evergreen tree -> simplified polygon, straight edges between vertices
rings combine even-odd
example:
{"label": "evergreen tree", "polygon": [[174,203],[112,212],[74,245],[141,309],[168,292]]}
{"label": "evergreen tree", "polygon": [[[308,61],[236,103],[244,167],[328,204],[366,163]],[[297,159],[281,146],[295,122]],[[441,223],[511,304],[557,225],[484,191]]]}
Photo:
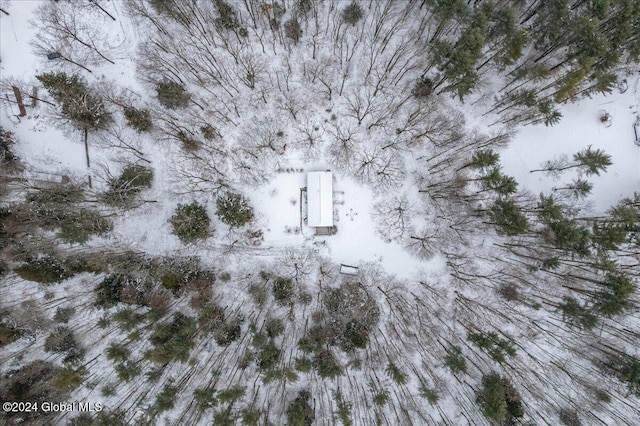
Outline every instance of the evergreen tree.
{"label": "evergreen tree", "polygon": [[587,196],[591,191],[593,187],[593,184],[586,180],[581,178],[576,178],[572,183],[567,185],[566,187],[554,188],[553,191],[563,190],[567,190],[571,191],[576,199],[583,198]]}
{"label": "evergreen tree", "polygon": [[296,45],[300,39],[302,35],[302,28],[297,18],[293,17],[284,23],[285,35],[293,40]]}
{"label": "evergreen tree", "polygon": [[249,204],[249,200],[240,194],[232,192],[228,192],[218,197],[216,204],[216,214],[223,222],[232,227],[239,227],[251,221],[254,216],[253,208]]}
{"label": "evergreen tree", "polygon": [[520,207],[513,199],[497,199],[494,204],[489,210],[489,216],[494,224],[499,225],[500,230],[507,235],[515,235],[523,233],[528,229],[528,221],[522,212]]}
{"label": "evergreen tree", "polygon": [[501,173],[499,167],[493,167],[491,170],[480,178],[483,189],[482,192],[487,191],[493,191],[500,195],[505,196],[511,195],[517,191],[518,182],[513,177],[507,176]]}
{"label": "evergreen tree", "polygon": [[191,94],[187,92],[184,86],[176,82],[169,80],[164,80],[156,84],[156,89],[158,101],[164,106],[170,109],[181,109],[187,107],[191,99]]}
{"label": "evergreen tree", "polygon": [[309,405],[310,393],[306,390],[302,390],[294,400],[289,405],[287,409],[287,422],[288,426],[311,426],[315,419],[315,414],[313,408]]}
{"label": "evergreen tree", "polygon": [[111,114],[107,111],[101,98],[91,92],[85,82],[76,74],[70,76],[62,72],[56,73],[45,73],[36,76],[50,94],[61,106],[61,113],[72,121],[75,125],[81,129],[105,129],[112,120]]}
{"label": "evergreen tree", "polygon": [[354,1],[342,10],[342,18],[344,22],[350,25],[355,25],[358,21],[362,19],[364,13],[362,9],[359,4]]}
{"label": "evergreen tree", "polygon": [[195,202],[187,205],[179,204],[170,220],[175,235],[185,244],[192,243],[200,239],[206,239],[211,234],[210,225],[210,220],[207,214],[205,207]]}
{"label": "evergreen tree", "polygon": [[236,12],[230,4],[223,0],[214,0],[215,7],[217,8],[220,17],[216,20],[216,24],[222,29],[233,30],[239,27],[239,23]]}
{"label": "evergreen tree", "polygon": [[573,158],[577,163],[577,167],[584,168],[587,175],[593,175],[591,174],[599,175],[601,171],[606,172],[608,166],[612,164],[610,155],[599,149],[592,150],[590,145],[586,150],[574,154]]}
{"label": "evergreen tree", "polygon": [[505,398],[505,389],[504,384],[500,376],[497,373],[493,372],[482,377],[482,383],[483,389],[478,393],[477,401],[481,407],[483,413],[488,419],[497,423],[503,422],[507,416],[507,404]]}
{"label": "evergreen tree", "polygon": [[471,167],[475,169],[484,170],[495,167],[499,164],[499,154],[490,149],[485,150],[479,150],[474,153],[471,159],[471,162],[465,165],[464,167]]}
{"label": "evergreen tree", "polygon": [[152,129],[153,125],[150,114],[149,110],[145,109],[137,109],[132,107],[128,107],[124,109],[124,115],[127,121],[127,125],[131,126],[139,132],[148,132]]}
{"label": "evergreen tree", "polygon": [[549,224],[549,228],[552,232],[551,237],[556,247],[565,250],[571,251],[581,257],[586,257],[591,253],[590,249],[591,243],[591,233],[587,228],[576,225],[574,221],[564,218]]}
{"label": "evergreen tree", "polygon": [[538,203],[536,208],[538,216],[542,223],[549,225],[555,223],[559,222],[560,220],[564,219],[563,206],[557,204],[555,199],[551,196],[546,196],[541,193],[540,196],[540,200]]}
{"label": "evergreen tree", "polygon": [[604,288],[594,295],[595,303],[595,308],[598,312],[607,317],[612,317],[620,314],[632,307],[632,302],[630,298],[636,288],[635,284],[631,280],[627,275],[620,273],[609,273],[601,284]]}
{"label": "evergreen tree", "polygon": [[578,327],[578,328],[590,330],[597,324],[597,317],[591,310],[584,306],[580,305],[576,299],[572,297],[564,297],[562,302],[559,306],[560,311],[562,312],[563,318],[566,321],[571,325]]}

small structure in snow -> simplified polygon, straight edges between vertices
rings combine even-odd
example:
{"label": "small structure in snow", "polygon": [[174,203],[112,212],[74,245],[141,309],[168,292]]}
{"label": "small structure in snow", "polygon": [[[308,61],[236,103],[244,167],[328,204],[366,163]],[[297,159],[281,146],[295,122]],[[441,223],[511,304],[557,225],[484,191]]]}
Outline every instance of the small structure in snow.
{"label": "small structure in snow", "polygon": [[61,54],[58,52],[51,52],[47,54],[47,58],[48,60],[52,60],[57,59],[61,57]]}
{"label": "small structure in snow", "polygon": [[333,207],[333,177],[331,171],[315,171],[307,173],[307,225],[316,228],[316,235],[331,235],[334,228]]}
{"label": "small structure in snow", "polygon": [[638,116],[635,123],[634,123],[635,143],[636,145],[640,146],[640,116]]}
{"label": "small structure in snow", "polygon": [[358,275],[359,269],[358,267],[349,265],[341,264],[340,269],[340,273],[342,274],[356,276],[354,275]]}

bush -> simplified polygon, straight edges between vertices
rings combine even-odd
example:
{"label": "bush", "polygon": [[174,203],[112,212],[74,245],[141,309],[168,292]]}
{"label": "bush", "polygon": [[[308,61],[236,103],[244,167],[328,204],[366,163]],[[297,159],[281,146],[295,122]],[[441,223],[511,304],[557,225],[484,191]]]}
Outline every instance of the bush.
{"label": "bush", "polygon": [[287,421],[289,426],[311,426],[315,419],[314,409],[309,405],[310,393],[306,390],[302,390],[294,400],[289,405],[287,409]]}
{"label": "bush", "polygon": [[219,217],[221,221],[232,227],[239,227],[251,221],[254,217],[253,209],[249,204],[249,200],[240,194],[231,192],[227,192],[218,198],[216,204],[216,215]]}
{"label": "bush", "polygon": [[581,426],[582,424],[578,416],[578,414],[575,410],[565,409],[561,409],[559,413],[559,418],[561,423],[567,426]]}
{"label": "bush", "polygon": [[153,125],[150,114],[149,110],[145,109],[138,109],[131,107],[125,107],[124,110],[124,115],[129,126],[135,129],[139,132],[148,132],[152,129]]}
{"label": "bush", "polygon": [[170,220],[173,227],[174,234],[185,244],[192,243],[198,240],[207,238],[210,234],[210,220],[207,214],[205,207],[195,203],[185,205],[179,204]]}
{"label": "bush", "polygon": [[507,405],[505,399],[505,391],[503,381],[497,373],[491,373],[482,377],[482,382],[483,388],[477,398],[478,402],[482,408],[483,413],[488,419],[499,423],[505,420],[507,415]]}
{"label": "bush", "polygon": [[157,97],[159,102],[164,106],[170,109],[180,109],[188,106],[191,98],[191,94],[187,92],[185,88],[180,84],[169,80],[165,80],[156,84]]}
{"label": "bush", "polygon": [[84,356],[84,351],[75,338],[73,331],[67,327],[61,326],[55,329],[45,340],[44,348],[46,352],[62,353],[67,354],[63,362],[69,362],[77,360]]}
{"label": "bush", "polygon": [[54,321],[60,323],[68,323],[75,313],[75,308],[71,307],[66,308],[58,307],[54,316]]}
{"label": "bush", "polygon": [[115,365],[114,369],[118,377],[121,381],[128,382],[132,379],[140,375],[141,369],[136,362],[128,360],[124,362]]}
{"label": "bush", "polygon": [[343,9],[342,14],[342,18],[344,22],[351,25],[355,25],[363,16],[363,11],[361,7],[355,1]]}
{"label": "bush", "polygon": [[[39,408],[43,402],[59,402],[64,400],[69,396],[66,389],[58,390],[54,388],[53,383],[59,369],[54,364],[40,360],[36,360],[17,370],[3,372],[0,376],[0,401],[28,401],[38,403]],[[8,424],[53,424],[51,417],[59,414],[54,412],[48,413],[41,410],[29,412],[12,412],[8,411],[3,414]]]}
{"label": "bush", "polygon": [[466,362],[459,346],[452,346],[447,350],[447,354],[445,357],[445,363],[449,368],[454,375],[459,372],[466,373]]}
{"label": "bush", "polygon": [[425,78],[420,78],[416,84],[413,90],[413,96],[420,98],[425,98],[430,96],[433,90],[433,83],[431,79]]}
{"label": "bush", "polygon": [[85,209],[79,209],[81,210],[69,212],[60,223],[60,230],[57,234],[57,237],[68,243],[85,243],[93,235],[103,235],[112,229],[112,225],[110,221],[103,217],[96,211]]}
{"label": "bush", "polygon": [[274,338],[282,334],[284,330],[284,324],[281,319],[273,318],[269,318],[265,323],[265,330],[269,338]]}
{"label": "bush", "polygon": [[23,333],[20,329],[16,328],[14,324],[9,324],[0,321],[0,347],[7,345],[15,341],[21,337]]}
{"label": "bush", "polygon": [[190,352],[194,345],[194,338],[197,331],[196,319],[184,315],[178,312],[173,315],[173,320],[169,323],[161,323],[157,324],[149,340],[155,347],[145,352],[145,357],[153,362],[161,364],[166,364],[174,360],[187,361]]}
{"label": "bush", "polygon": [[233,30],[239,27],[237,16],[235,11],[231,5],[223,0],[213,0],[220,16],[216,19],[216,23],[220,28],[225,29],[229,29]]}
{"label": "bush", "polygon": [[314,356],[313,361],[314,367],[318,373],[322,378],[333,378],[338,376],[342,374],[342,369],[340,365],[331,351],[327,349],[324,349]]}
{"label": "bush", "polygon": [[39,258],[31,259],[25,264],[14,269],[14,272],[22,278],[26,280],[45,284],[58,283],[72,276],[72,275],[63,265],[59,260],[52,256],[47,255]]}
{"label": "bush", "polygon": [[501,378],[496,372],[492,372],[482,377],[483,389],[479,392],[477,400],[481,407],[484,415],[489,419],[498,423],[506,421],[507,424],[515,424],[516,419],[523,417],[524,413],[520,396],[507,378]]}
{"label": "bush", "polygon": [[284,28],[286,37],[291,38],[296,45],[302,35],[302,29],[300,24],[297,18],[293,17],[284,23]]}
{"label": "bush", "polygon": [[87,369],[83,366],[76,368],[74,368],[68,365],[58,370],[58,371],[53,382],[54,387],[59,390],[70,390],[76,388],[81,385],[84,381],[88,373]]}
{"label": "bush", "polygon": [[121,274],[114,274],[106,276],[96,289],[96,305],[107,308],[115,305],[120,302],[136,304],[142,304],[146,299],[149,289],[149,283]]}
{"label": "bush", "polygon": [[141,165],[129,164],[123,170],[119,177],[109,180],[109,188],[105,194],[103,194],[103,199],[107,204],[117,206],[126,206],[132,203],[135,196],[144,189],[150,187],[153,179],[153,172],[151,169]]}
{"label": "bush", "polygon": [[106,350],[106,355],[107,359],[114,361],[121,362],[125,361],[129,359],[130,352],[124,345],[116,343],[111,343]]}
{"label": "bush", "polygon": [[272,287],[272,292],[276,302],[281,305],[289,305],[292,303],[294,294],[294,287],[292,279],[279,277],[274,280]]}
{"label": "bush", "polygon": [[385,371],[390,378],[392,378],[395,383],[401,385],[406,383],[408,378],[407,374],[402,371],[398,366],[393,363],[389,363]]}
{"label": "bush", "polygon": [[273,340],[269,340],[267,344],[262,347],[257,357],[258,363],[258,367],[262,370],[268,370],[273,368],[279,360],[281,355],[281,351],[275,344]]}
{"label": "bush", "polygon": [[217,405],[217,400],[215,396],[215,389],[211,388],[201,389],[203,388],[196,388],[193,393],[193,397],[196,402],[199,411],[204,411]]}

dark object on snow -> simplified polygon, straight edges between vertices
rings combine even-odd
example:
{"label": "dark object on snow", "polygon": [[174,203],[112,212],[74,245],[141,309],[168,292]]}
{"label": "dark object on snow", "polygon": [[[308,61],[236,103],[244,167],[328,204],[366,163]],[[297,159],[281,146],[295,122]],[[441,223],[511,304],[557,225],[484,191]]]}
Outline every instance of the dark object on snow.
{"label": "dark object on snow", "polygon": [[355,276],[358,275],[359,269],[358,267],[344,264],[341,264],[340,269],[340,273],[342,274]]}
{"label": "dark object on snow", "polygon": [[636,145],[640,146],[640,116],[638,116],[636,122],[634,123],[635,143]]}
{"label": "dark object on snow", "polygon": [[48,60],[52,60],[57,59],[61,57],[61,54],[58,52],[52,52],[47,54],[47,58]]}
{"label": "dark object on snow", "polygon": [[618,87],[619,93],[623,94],[624,93],[626,92],[628,88],[628,84],[626,79],[624,79],[618,82]]}

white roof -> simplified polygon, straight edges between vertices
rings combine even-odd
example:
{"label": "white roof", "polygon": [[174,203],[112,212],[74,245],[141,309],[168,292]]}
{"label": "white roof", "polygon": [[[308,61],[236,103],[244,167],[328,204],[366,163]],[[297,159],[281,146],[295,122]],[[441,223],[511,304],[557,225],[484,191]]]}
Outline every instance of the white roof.
{"label": "white roof", "polygon": [[332,173],[327,171],[322,171],[318,172],[307,172],[307,222],[310,227],[329,227],[333,226],[333,185]]}

